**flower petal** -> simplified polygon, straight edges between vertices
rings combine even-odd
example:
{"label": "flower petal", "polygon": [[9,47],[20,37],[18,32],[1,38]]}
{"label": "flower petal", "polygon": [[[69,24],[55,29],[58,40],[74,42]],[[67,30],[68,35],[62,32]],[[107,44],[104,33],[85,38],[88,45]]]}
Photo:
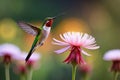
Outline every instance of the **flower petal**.
{"label": "flower petal", "polygon": [[100,46],[86,46],[88,47],[84,47],[88,49],[94,49],[92,50],[100,48]]}
{"label": "flower petal", "polygon": [[15,55],[21,54],[21,52],[19,48],[15,45],[13,44],[8,43],[0,45],[0,56],[4,56],[6,53],[13,57]]}
{"label": "flower petal", "polygon": [[92,56],[83,50],[81,50],[82,53],[87,56]]}
{"label": "flower petal", "polygon": [[70,48],[72,46],[67,46],[67,47],[54,51],[55,53],[59,54],[64,52]]}
{"label": "flower petal", "polygon": [[66,42],[66,40],[60,33],[60,38]]}
{"label": "flower petal", "polygon": [[62,46],[68,46],[70,44],[66,43],[63,43],[63,44],[55,42],[52,42],[52,44]]}
{"label": "flower petal", "polygon": [[54,41],[60,43],[65,43],[61,41],[54,38],[53,39]]}
{"label": "flower petal", "polygon": [[69,44],[65,42],[60,41],[54,38],[52,39],[56,42],[52,42],[53,44],[61,46],[68,46]]}

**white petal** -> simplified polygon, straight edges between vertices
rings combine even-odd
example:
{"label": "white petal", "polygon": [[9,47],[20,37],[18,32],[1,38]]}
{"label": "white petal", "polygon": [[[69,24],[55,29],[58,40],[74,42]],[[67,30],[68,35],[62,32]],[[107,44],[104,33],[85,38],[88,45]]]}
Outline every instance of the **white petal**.
{"label": "white petal", "polygon": [[70,48],[70,46],[67,46],[67,47],[54,51],[55,53],[59,54],[64,52]]}
{"label": "white petal", "polygon": [[61,44],[66,44],[66,43],[61,41],[54,38],[53,39],[54,41]]}
{"label": "white petal", "polygon": [[92,56],[83,50],[81,50],[82,53],[87,56]]}
{"label": "white petal", "polygon": [[97,45],[95,39],[95,38],[90,35],[86,33],[85,34],[77,32],[67,32],[63,34],[60,34],[60,37],[63,41],[64,42],[54,39],[55,42],[54,43],[55,45],[64,46],[71,45],[75,46],[79,46],[87,49],[93,49],[91,50],[97,49],[100,47],[98,46]]}
{"label": "white petal", "polygon": [[68,46],[70,44],[66,43],[64,43],[60,44],[62,43],[52,42],[52,44],[62,46]]}
{"label": "white petal", "polygon": [[66,40],[60,33],[60,38],[66,42]]}
{"label": "white petal", "polygon": [[88,49],[94,49],[92,50],[100,48],[100,46],[87,46],[89,47],[84,47]]}
{"label": "white petal", "polygon": [[2,56],[7,53],[11,55],[12,56],[19,54],[21,54],[21,51],[20,50],[16,45],[7,43],[6,44],[2,44],[0,48],[0,56]]}

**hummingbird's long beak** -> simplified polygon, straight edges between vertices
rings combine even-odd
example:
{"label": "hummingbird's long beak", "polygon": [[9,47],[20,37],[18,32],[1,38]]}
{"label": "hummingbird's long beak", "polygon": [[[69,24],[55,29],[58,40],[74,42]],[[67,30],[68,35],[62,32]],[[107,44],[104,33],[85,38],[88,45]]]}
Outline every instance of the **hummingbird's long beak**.
{"label": "hummingbird's long beak", "polygon": [[53,17],[52,19],[56,19],[56,18],[65,14],[66,13],[63,13],[59,14]]}

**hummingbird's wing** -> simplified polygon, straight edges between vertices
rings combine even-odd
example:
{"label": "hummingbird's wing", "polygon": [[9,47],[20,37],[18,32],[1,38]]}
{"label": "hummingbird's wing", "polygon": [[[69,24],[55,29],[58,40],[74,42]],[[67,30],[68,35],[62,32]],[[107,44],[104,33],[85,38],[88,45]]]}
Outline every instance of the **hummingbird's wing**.
{"label": "hummingbird's wing", "polygon": [[26,32],[34,36],[36,36],[41,30],[38,28],[30,24],[23,22],[18,22],[18,24],[20,27],[21,28]]}

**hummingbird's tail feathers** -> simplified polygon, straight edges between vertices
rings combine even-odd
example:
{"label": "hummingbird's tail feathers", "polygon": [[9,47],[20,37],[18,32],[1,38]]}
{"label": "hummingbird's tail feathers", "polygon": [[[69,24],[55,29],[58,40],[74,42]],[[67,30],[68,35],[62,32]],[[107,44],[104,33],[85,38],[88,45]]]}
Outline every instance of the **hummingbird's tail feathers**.
{"label": "hummingbird's tail feathers", "polygon": [[25,60],[27,62],[32,54],[35,50],[35,48],[31,48],[31,49],[28,54]]}
{"label": "hummingbird's tail feathers", "polygon": [[33,41],[32,47],[29,52],[25,60],[27,62],[34,51],[35,51],[38,40],[38,36],[39,36],[38,34],[35,38],[34,43]]}
{"label": "hummingbird's tail feathers", "polygon": [[25,60],[27,62],[32,54],[36,49],[38,47],[43,45],[45,43],[43,43],[34,45],[33,46],[29,52]]}

